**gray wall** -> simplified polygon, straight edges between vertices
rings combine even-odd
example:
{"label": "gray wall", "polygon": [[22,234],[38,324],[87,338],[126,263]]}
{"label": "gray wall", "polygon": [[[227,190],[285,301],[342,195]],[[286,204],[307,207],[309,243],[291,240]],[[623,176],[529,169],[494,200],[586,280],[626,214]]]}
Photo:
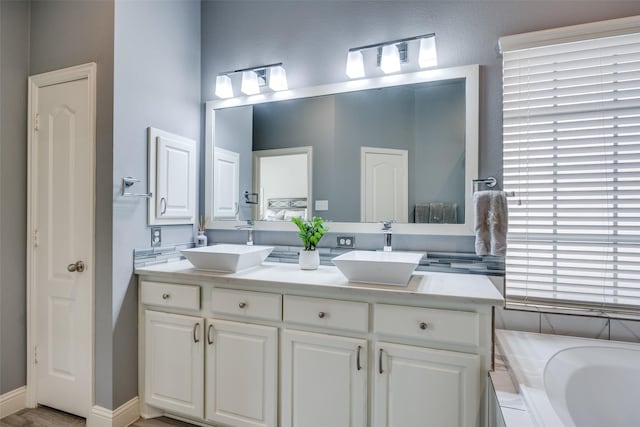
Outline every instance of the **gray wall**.
{"label": "gray wall", "polygon": [[[203,73],[202,100],[214,99],[215,78],[218,73],[239,68],[283,61],[291,88],[345,81],[345,62],[347,48],[430,32],[437,33],[439,67],[446,67],[478,63],[482,66],[480,80],[480,176],[502,176],[501,109],[501,58],[497,51],[497,41],[500,36],[620,17],[640,14],[640,2],[615,0],[603,1],[565,0],[499,1],[488,0],[472,1],[299,1],[221,1],[203,0]],[[457,238],[459,251],[473,252],[473,238]],[[431,239],[423,239],[427,248]]]}
{"label": "gray wall", "polygon": [[[137,285],[133,275],[132,254],[134,248],[150,247],[150,231],[147,225],[147,200],[123,198],[118,194],[121,176],[132,176],[143,180],[142,189],[146,189],[147,171],[147,127],[151,126],[200,141],[201,108],[200,103],[200,0],[135,1],[129,0],[116,0],[115,4],[113,181],[108,194],[113,195],[113,300],[109,333],[96,339],[110,339],[113,335],[113,359],[112,363],[113,386],[112,395],[101,394],[97,403],[108,408],[116,408],[137,395]],[[164,226],[162,231],[163,245],[193,241],[194,227],[184,226]]]}
{"label": "gray wall", "polygon": [[95,312],[96,340],[95,344],[96,400],[102,406],[111,401],[112,343],[111,287],[112,279],[112,181],[113,101],[113,23],[114,5],[113,0],[89,1],[67,1],[33,0],[31,4],[30,41],[30,75],[90,62],[97,62],[97,100],[96,193],[96,221]]}
{"label": "gray wall", "polygon": [[27,149],[26,142],[27,92],[29,21],[29,6],[27,1],[0,1],[0,221],[0,395],[26,384],[26,305],[26,257],[26,190]]}

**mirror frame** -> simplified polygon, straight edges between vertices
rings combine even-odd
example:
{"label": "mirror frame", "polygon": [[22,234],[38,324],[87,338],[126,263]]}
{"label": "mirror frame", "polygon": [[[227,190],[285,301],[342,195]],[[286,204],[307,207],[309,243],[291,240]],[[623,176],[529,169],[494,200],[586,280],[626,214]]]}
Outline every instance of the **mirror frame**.
{"label": "mirror frame", "polygon": [[[465,207],[464,224],[435,224],[393,223],[393,233],[403,234],[466,236],[474,234],[472,194],[473,188],[472,180],[478,178],[479,142],[479,64],[455,67],[425,70],[411,73],[398,74],[288,90],[220,100],[207,101],[205,108],[205,215],[212,219],[213,205],[213,155],[215,143],[213,131],[215,127],[216,110],[226,108],[251,105],[283,100],[288,100],[402,85],[457,79],[465,79]],[[379,233],[380,223],[342,222],[327,222],[330,232],[345,233]],[[297,231],[296,227],[293,223],[284,221],[254,221],[254,229],[268,231]],[[212,220],[206,229],[234,229],[239,225],[244,225],[247,221],[233,220]]]}

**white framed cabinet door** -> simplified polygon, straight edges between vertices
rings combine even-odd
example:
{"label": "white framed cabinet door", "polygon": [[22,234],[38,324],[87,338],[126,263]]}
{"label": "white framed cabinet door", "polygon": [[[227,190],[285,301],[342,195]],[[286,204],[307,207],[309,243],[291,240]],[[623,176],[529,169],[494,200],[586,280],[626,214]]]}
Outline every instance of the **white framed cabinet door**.
{"label": "white framed cabinet door", "polygon": [[202,418],[204,413],[204,322],[201,318],[145,310],[145,403],[152,406],[192,417]]}
{"label": "white framed cabinet door", "polygon": [[409,426],[440,427],[475,427],[484,424],[480,422],[481,383],[480,357],[477,355],[388,343],[379,341],[375,346],[374,393],[373,427],[405,427]]}
{"label": "white framed cabinet door", "polygon": [[196,180],[197,176],[196,147],[196,142],[190,139],[149,127],[150,186],[151,190],[149,224],[194,224],[196,212]]}
{"label": "white framed cabinet door", "polygon": [[211,319],[207,319],[206,382],[206,416],[207,420],[237,427],[277,427],[277,344],[278,330],[274,327]]}
{"label": "white framed cabinet door", "polygon": [[367,340],[307,332],[286,330],[282,334],[281,367],[282,371],[281,390],[281,427],[365,427],[367,423]]}

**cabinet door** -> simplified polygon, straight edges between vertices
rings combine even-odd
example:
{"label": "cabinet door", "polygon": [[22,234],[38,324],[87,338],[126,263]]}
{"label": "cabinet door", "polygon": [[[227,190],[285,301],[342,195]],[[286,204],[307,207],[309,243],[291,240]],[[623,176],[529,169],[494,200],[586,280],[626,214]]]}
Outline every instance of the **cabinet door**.
{"label": "cabinet door", "polygon": [[214,180],[213,185],[214,189],[213,194],[214,199],[213,208],[213,218],[236,218],[239,208],[239,187],[240,165],[240,157],[239,153],[219,148],[214,148]]}
{"label": "cabinet door", "polygon": [[196,197],[195,191],[196,169],[196,146],[195,141],[176,136],[164,135],[157,137],[157,156],[156,217],[162,219],[183,219],[193,221],[195,215]]}
{"label": "cabinet door", "polygon": [[476,355],[394,344],[382,342],[378,342],[375,347],[374,394],[374,427],[405,427],[409,426],[440,427],[468,427],[482,425],[479,421],[480,413],[481,386],[480,357]]}
{"label": "cabinet door", "polygon": [[206,418],[214,422],[218,422],[238,427],[277,427],[277,328],[244,323],[207,319],[206,389]]}
{"label": "cabinet door", "polygon": [[367,340],[313,333],[285,330],[282,335],[281,423],[282,427],[366,427],[367,377]]}
{"label": "cabinet door", "polygon": [[185,415],[202,418],[204,414],[203,396],[204,392],[204,321],[199,318],[145,310],[145,403],[166,410]]}

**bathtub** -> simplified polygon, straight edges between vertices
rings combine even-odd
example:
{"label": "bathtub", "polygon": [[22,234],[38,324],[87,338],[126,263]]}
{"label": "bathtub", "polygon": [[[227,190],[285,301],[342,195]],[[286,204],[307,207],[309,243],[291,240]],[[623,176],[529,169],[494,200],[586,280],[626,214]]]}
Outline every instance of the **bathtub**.
{"label": "bathtub", "polygon": [[543,427],[640,427],[640,344],[511,331],[496,331],[497,343],[512,380],[535,426]]}

